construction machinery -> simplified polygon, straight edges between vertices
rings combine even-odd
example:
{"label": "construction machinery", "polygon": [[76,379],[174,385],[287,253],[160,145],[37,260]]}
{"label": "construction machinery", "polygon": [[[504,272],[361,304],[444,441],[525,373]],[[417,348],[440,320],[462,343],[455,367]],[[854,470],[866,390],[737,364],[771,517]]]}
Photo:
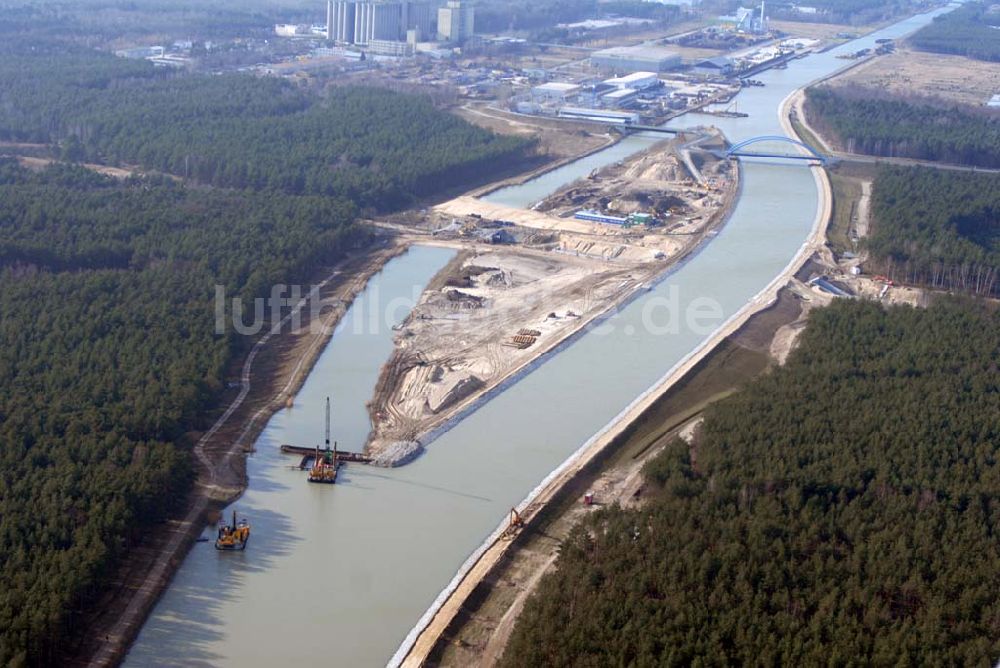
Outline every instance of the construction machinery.
{"label": "construction machinery", "polygon": [[330,445],[330,400],[327,396],[326,407],[325,448],[323,452],[317,445],[313,465],[308,474],[308,482],[313,483],[335,484],[339,466],[335,441],[332,451]]}
{"label": "construction machinery", "polygon": [[515,508],[511,508],[507,527],[501,535],[501,538],[505,540],[512,540],[524,526],[524,521],[520,514]]}
{"label": "construction machinery", "polygon": [[227,525],[223,522],[219,527],[217,537],[215,541],[215,549],[222,551],[244,551],[250,536],[250,525],[246,519],[241,519],[237,524],[236,511],[233,509],[232,519],[232,523]]}

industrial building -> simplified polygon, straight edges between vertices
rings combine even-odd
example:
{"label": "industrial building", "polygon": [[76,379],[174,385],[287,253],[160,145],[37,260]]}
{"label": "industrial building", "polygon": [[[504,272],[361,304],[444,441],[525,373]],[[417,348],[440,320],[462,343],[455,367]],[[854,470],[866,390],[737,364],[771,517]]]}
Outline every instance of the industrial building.
{"label": "industrial building", "polygon": [[308,36],[310,33],[310,26],[303,24],[275,24],[275,35],[285,37]]}
{"label": "industrial building", "polygon": [[157,57],[163,57],[166,49],[162,46],[144,46],[118,50],[114,52],[117,57],[132,59],[141,59]]}
{"label": "industrial building", "polygon": [[436,5],[431,2],[416,2],[411,1],[403,3],[403,20],[406,34],[413,34],[417,41],[431,40],[436,34]]}
{"label": "industrial building", "polygon": [[415,52],[414,45],[410,43],[396,40],[381,40],[373,39],[368,42],[367,47],[368,52],[373,54],[396,57],[406,57],[414,55]]}
{"label": "industrial building", "polygon": [[636,46],[610,48],[594,52],[590,58],[591,65],[598,68],[624,73],[645,72],[657,73],[681,66],[681,57],[677,53],[660,47],[640,45]]}
{"label": "industrial building", "polygon": [[581,220],[592,222],[597,222],[606,224],[623,225],[627,222],[627,218],[602,214],[596,211],[590,210],[581,210],[574,213],[574,218]]}
{"label": "industrial building", "polygon": [[566,107],[560,108],[556,116],[563,118],[594,121],[598,122],[618,124],[638,124],[640,119],[639,114],[633,113],[587,108],[573,107]]}
{"label": "industrial building", "polygon": [[341,43],[350,44],[354,43],[355,12],[356,2],[344,0],[328,0],[327,9],[327,39]]}
{"label": "industrial building", "polygon": [[638,90],[629,88],[617,88],[601,96],[601,100],[604,105],[610,107],[618,107],[623,106],[635,100],[638,95]]}
{"label": "industrial building", "polygon": [[558,82],[549,82],[534,87],[531,91],[532,100],[536,102],[557,101],[564,101],[576,96],[579,92],[581,87],[575,84]]}
{"label": "industrial building", "polygon": [[345,44],[368,45],[374,41],[382,42],[406,40],[411,35],[418,39],[433,34],[433,7],[430,1],[396,0],[327,0],[327,39]]}
{"label": "industrial building", "polygon": [[589,209],[584,209],[574,213],[574,218],[581,220],[622,226],[627,228],[637,225],[654,225],[658,223],[651,214],[638,212],[629,214],[625,217],[613,216],[605,214]]}
{"label": "industrial building", "polygon": [[467,3],[460,0],[449,0],[446,6],[438,10],[437,32],[439,40],[454,43],[462,43],[474,35],[474,9]]}
{"label": "industrial building", "polygon": [[402,10],[401,3],[391,2],[361,2],[356,4],[355,13],[355,26],[354,43],[360,45],[366,45],[375,40],[386,41],[399,40],[401,36],[402,16]]}
{"label": "industrial building", "polygon": [[700,61],[696,63],[693,69],[694,73],[709,76],[727,76],[733,72],[735,64],[730,58],[723,56],[717,56]]}
{"label": "industrial building", "polygon": [[159,57],[152,57],[145,59],[155,66],[162,67],[185,68],[189,67],[193,64],[191,58],[180,54],[166,54]]}
{"label": "industrial building", "polygon": [[624,76],[612,78],[604,81],[603,84],[620,89],[626,89],[643,90],[658,85],[660,82],[656,73],[639,71]]}
{"label": "industrial building", "polygon": [[731,25],[735,31],[743,33],[759,35],[766,34],[769,30],[768,22],[765,11],[765,2],[762,0],[758,13],[757,9],[740,7],[733,16],[720,16],[719,21],[725,24]]}

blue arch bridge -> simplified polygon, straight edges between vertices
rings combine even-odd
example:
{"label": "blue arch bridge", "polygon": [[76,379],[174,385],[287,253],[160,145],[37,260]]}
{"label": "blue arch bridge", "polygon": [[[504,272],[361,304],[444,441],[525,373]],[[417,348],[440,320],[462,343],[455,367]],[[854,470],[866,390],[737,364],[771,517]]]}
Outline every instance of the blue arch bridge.
{"label": "blue arch bridge", "polygon": [[[803,142],[786,136],[776,135],[766,135],[747,139],[731,146],[724,152],[717,150],[709,151],[718,157],[737,158],[741,157],[756,158],[772,158],[796,160],[812,162],[817,161],[824,165],[832,164],[835,160],[834,156],[825,155],[815,148]],[[677,130],[654,126],[639,125],[626,123],[612,126],[624,133],[639,132],[659,133],[677,135]],[[781,142],[805,149],[806,154],[795,152],[781,152],[773,150],[748,150],[748,148],[756,144],[766,143]]]}
{"label": "blue arch bridge", "polygon": [[[754,137],[740,142],[731,146],[725,153],[726,157],[774,158],[813,161],[818,161],[824,165],[831,163],[831,157],[825,155],[806,143],[785,136],[770,135]],[[771,150],[747,150],[755,144],[775,142],[787,143],[805,150],[807,154],[797,153],[788,153]]]}

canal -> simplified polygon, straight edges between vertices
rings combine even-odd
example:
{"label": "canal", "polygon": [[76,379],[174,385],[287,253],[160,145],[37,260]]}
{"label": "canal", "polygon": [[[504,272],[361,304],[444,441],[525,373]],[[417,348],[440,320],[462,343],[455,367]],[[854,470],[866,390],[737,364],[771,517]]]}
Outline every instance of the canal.
{"label": "canal", "polygon": [[[165,666],[383,665],[460,566],[512,508],[569,455],[708,336],[677,319],[697,305],[713,305],[715,326],[736,312],[786,266],[806,237],[817,213],[818,196],[813,175],[801,164],[746,162],[740,198],[728,222],[715,239],[656,286],[550,359],[430,444],[425,454],[407,467],[389,470],[349,465],[335,487],[308,485],[302,472],[290,468],[296,461],[277,454],[280,443],[312,444],[322,440],[325,396],[333,398],[335,439],[346,449],[360,449],[369,428],[364,406],[393,343],[391,325],[406,316],[405,299],[412,299],[451,256],[451,251],[417,246],[388,265],[356,300],[291,407],[275,414],[257,442],[257,454],[248,460],[249,488],[235,508],[253,522],[253,535],[246,553],[217,554],[210,544],[195,544],[127,655],[125,666]],[[738,103],[749,118],[732,119],[692,114],[677,120],[677,126],[717,125],[734,141],[764,134],[781,134],[777,109],[787,94],[846,65],[835,55],[874,45],[875,38],[903,36],[930,21],[934,14],[916,16],[834,50],[791,62],[787,68],[757,75],[766,87],[742,90]],[[643,148],[659,137],[634,136],[611,148],[523,184],[491,194],[490,200],[527,207],[564,184]]]}

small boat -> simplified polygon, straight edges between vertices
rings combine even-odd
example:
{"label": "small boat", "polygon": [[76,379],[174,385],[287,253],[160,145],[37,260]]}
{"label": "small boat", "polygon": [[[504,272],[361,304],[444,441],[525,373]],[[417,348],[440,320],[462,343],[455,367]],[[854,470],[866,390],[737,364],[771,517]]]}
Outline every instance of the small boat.
{"label": "small boat", "polygon": [[237,524],[236,513],[234,509],[232,517],[232,523],[228,525],[224,524],[219,525],[217,537],[215,541],[215,549],[222,551],[244,551],[250,536],[250,526],[246,519],[241,519]]}

